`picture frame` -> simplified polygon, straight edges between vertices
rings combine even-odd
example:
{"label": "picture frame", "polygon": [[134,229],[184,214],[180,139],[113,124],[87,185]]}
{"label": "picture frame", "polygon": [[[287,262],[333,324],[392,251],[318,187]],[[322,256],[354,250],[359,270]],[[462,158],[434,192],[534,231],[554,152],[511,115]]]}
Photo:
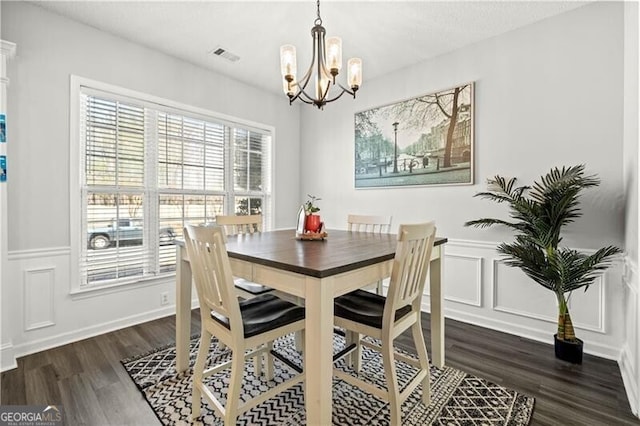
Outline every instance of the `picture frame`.
{"label": "picture frame", "polygon": [[356,113],[354,119],[354,185],[356,189],[448,185],[470,185],[474,183],[474,82],[464,84]]}
{"label": "picture frame", "polygon": [[0,182],[6,182],[7,180],[7,171],[6,156],[4,155],[0,155]]}
{"label": "picture frame", "polygon": [[6,115],[4,114],[0,114],[0,143],[5,143],[7,139],[6,138]]}

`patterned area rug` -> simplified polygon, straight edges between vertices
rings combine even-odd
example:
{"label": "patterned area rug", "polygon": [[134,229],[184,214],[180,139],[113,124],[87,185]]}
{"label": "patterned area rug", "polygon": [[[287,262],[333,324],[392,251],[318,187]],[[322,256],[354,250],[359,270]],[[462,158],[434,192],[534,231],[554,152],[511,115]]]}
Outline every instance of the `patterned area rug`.
{"label": "patterned area rug", "polygon": [[[447,366],[442,369],[431,366],[431,404],[426,408],[421,402],[421,386],[417,388],[402,406],[403,425],[529,425],[535,399]],[[143,394],[162,423],[166,425],[223,425],[222,421],[203,400],[203,415],[194,422],[190,420],[192,369],[177,375],[175,369],[175,346],[168,346],[137,357],[123,360],[124,367]],[[389,411],[387,402],[335,378],[333,384],[333,425],[389,425]],[[303,385],[298,384],[248,411],[238,418],[238,425],[289,425],[294,426],[306,424]],[[289,366],[275,359],[275,380],[270,382],[253,375],[253,362],[245,363],[242,401],[296,374]],[[361,378],[384,388],[384,377],[380,354],[363,346],[363,353]],[[294,349],[293,336],[288,336],[276,342],[276,350],[296,364],[301,365],[301,354]],[[228,370],[208,378],[209,384],[223,403],[228,383]],[[401,390],[417,373],[414,367],[402,362],[396,362]],[[229,350],[220,350],[214,338],[211,346],[209,362],[219,362],[229,358]],[[197,336],[191,340],[190,365],[195,363],[199,340]],[[334,345],[336,352],[344,347],[344,338],[335,334]],[[355,374],[340,361],[335,366]]]}

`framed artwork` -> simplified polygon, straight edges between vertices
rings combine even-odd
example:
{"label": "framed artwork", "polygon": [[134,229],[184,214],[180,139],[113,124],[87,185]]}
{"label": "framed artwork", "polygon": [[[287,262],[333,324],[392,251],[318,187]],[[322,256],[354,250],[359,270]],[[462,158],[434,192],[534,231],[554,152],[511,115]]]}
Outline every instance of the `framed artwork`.
{"label": "framed artwork", "polygon": [[459,86],[360,112],[355,114],[355,152],[354,177],[356,188],[370,188],[438,185],[473,185],[474,167],[473,123],[474,118],[473,103],[474,83],[468,83]]}
{"label": "framed artwork", "polygon": [[6,118],[5,114],[0,114],[0,143],[2,143],[6,142]]}
{"label": "framed artwork", "polygon": [[6,157],[5,155],[0,155],[0,182],[6,182],[7,178],[7,174]]}

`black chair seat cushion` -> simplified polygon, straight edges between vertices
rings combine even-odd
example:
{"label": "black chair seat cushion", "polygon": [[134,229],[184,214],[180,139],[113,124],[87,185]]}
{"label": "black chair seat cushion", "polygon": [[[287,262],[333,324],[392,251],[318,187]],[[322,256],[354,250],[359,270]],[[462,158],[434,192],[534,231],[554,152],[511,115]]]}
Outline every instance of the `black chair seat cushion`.
{"label": "black chair seat cushion", "polygon": [[[240,301],[240,309],[244,327],[244,337],[248,338],[289,324],[305,318],[305,308],[281,299],[274,295],[270,294],[266,294],[248,300]],[[212,318],[229,329],[230,328],[228,318],[212,311]]]}
{"label": "black chair seat cushion", "polygon": [[245,291],[251,294],[256,296],[267,293],[273,291],[273,289],[269,287],[246,280],[241,278],[236,278],[234,282],[235,287]]}
{"label": "black chair seat cushion", "polygon": [[[370,326],[375,328],[382,329],[382,323],[384,306],[386,298],[382,296],[362,290],[357,290],[334,299],[334,314],[339,317]],[[395,314],[395,320],[397,321],[406,315],[411,311],[411,306],[407,305],[397,310]]]}

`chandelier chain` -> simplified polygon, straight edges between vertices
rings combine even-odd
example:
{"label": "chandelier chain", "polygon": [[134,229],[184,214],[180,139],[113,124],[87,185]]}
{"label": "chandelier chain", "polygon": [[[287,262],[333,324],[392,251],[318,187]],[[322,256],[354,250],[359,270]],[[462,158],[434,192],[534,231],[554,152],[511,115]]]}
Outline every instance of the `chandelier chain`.
{"label": "chandelier chain", "polygon": [[315,25],[322,25],[322,20],[320,14],[320,0],[317,0],[317,18],[314,22]]}

